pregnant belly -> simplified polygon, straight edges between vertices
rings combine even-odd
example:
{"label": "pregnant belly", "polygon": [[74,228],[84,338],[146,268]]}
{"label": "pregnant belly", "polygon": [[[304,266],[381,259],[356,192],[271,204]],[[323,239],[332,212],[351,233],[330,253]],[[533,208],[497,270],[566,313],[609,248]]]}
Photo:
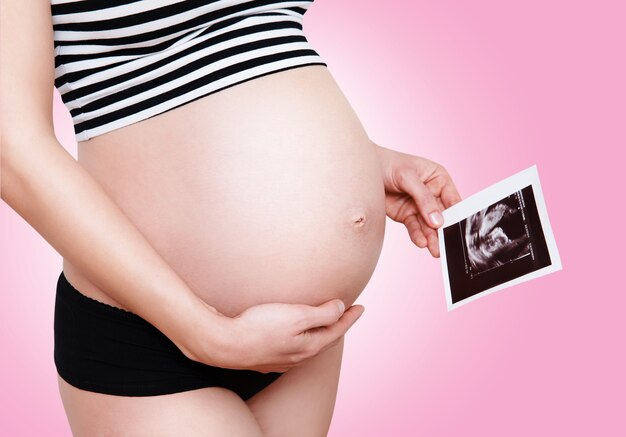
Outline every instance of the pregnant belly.
{"label": "pregnant belly", "polygon": [[[79,144],[78,160],[101,184],[161,255],[198,295],[226,315],[233,316],[252,305],[267,302],[318,304],[339,296],[350,306],[370,280],[381,251],[385,224],[384,189],[376,153],[357,117],[325,66],[308,66],[272,74],[232,87],[157,116]],[[87,295],[120,307],[66,261],[63,266],[69,281]]]}

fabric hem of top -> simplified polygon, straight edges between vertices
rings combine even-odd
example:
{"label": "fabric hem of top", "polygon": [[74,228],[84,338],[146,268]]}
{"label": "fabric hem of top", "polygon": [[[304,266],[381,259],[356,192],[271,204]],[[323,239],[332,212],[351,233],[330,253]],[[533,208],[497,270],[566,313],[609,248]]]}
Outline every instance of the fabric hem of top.
{"label": "fabric hem of top", "polygon": [[[80,135],[77,135],[75,129],[76,124],[85,121],[84,113],[80,102],[80,98],[78,98],[73,101],[76,105],[72,108],[67,108],[71,116],[71,111],[79,110],[76,116],[72,116],[72,127],[74,131],[75,140],[77,143],[85,140],[81,139],[78,139]],[[60,76],[67,74],[67,70],[64,64],[59,64],[58,68],[59,68],[61,72]],[[63,87],[67,88],[68,92],[73,92],[74,90],[69,81],[63,84]],[[61,55],[62,44],[55,49],[55,58]],[[63,96],[66,92],[61,93],[61,90],[57,89],[60,94],[62,100],[63,100]]]}
{"label": "fabric hem of top", "polygon": [[[328,68],[328,63],[322,60],[321,61],[309,62],[301,64],[291,65],[277,69],[261,73],[241,80],[237,82],[231,83],[217,89],[212,90],[206,93],[192,99],[184,101],[178,105],[172,107],[148,117],[123,126],[124,127],[129,126],[165,113],[215,93],[246,82],[254,79],[280,72],[302,67],[320,65]],[[92,136],[88,133],[92,130],[88,129],[83,130],[74,136],[77,142],[87,141],[100,135],[120,129],[122,127],[114,127],[111,129],[103,130],[97,135]]]}

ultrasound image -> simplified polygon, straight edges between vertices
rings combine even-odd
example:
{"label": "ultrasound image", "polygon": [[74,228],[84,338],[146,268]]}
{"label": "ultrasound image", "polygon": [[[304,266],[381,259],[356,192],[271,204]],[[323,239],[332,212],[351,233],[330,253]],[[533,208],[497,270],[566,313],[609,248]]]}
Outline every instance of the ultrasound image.
{"label": "ultrasound image", "polygon": [[516,260],[522,257],[531,255],[529,232],[525,222],[523,202],[519,191],[513,194],[467,218],[464,228],[464,234],[465,252],[467,256],[469,273],[471,277],[502,265]]}
{"label": "ultrasound image", "polygon": [[550,257],[538,212],[532,185],[521,189],[456,223],[443,228],[447,268],[452,302],[456,303],[490,288],[551,264]]}

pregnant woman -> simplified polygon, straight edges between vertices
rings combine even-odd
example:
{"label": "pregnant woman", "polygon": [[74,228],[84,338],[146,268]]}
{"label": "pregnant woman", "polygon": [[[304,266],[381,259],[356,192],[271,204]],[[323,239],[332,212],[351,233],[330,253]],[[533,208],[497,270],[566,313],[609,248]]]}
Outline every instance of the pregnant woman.
{"label": "pregnant woman", "polygon": [[[302,31],[302,18],[313,1],[52,0],[5,0],[2,19],[2,198],[63,256],[63,267],[57,282],[54,327],[54,356],[61,398],[73,433],[78,436],[261,436],[324,436],[329,428],[337,392],[345,333],[361,314],[364,307],[353,304],[370,279],[382,248],[386,216],[405,225],[413,242],[438,257],[436,228],[442,224],[440,212],[461,199],[445,168],[431,161],[373,144],[318,53],[311,48]],[[51,110],[53,85],[57,88],[73,120],[78,148],[78,161],[62,148],[54,134]]]}

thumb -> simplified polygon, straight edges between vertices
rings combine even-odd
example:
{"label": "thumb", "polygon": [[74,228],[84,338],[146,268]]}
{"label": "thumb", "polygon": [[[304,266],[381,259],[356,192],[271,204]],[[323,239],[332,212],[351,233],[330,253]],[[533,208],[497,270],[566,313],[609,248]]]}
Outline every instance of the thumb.
{"label": "thumb", "polygon": [[417,208],[424,221],[433,228],[439,228],[443,223],[443,217],[440,210],[439,205],[436,199],[427,187],[417,178],[404,177],[400,179],[402,183],[401,189],[403,190],[413,198],[417,206]]}
{"label": "thumb", "polygon": [[331,325],[336,322],[341,317],[345,310],[345,305],[341,299],[333,299],[318,306],[313,306],[309,307],[309,313],[304,322],[304,331],[312,328]]}

